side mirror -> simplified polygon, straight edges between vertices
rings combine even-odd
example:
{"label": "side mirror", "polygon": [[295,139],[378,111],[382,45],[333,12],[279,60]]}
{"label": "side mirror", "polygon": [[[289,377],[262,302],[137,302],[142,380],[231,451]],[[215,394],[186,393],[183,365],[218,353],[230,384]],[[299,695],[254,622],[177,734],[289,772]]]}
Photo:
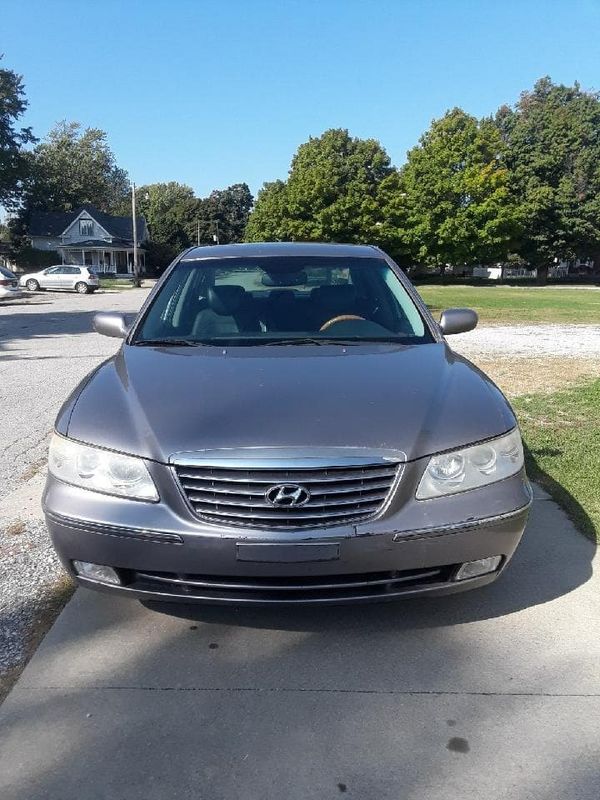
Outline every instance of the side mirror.
{"label": "side mirror", "polygon": [[124,339],[127,335],[130,327],[126,319],[125,315],[117,312],[99,312],[94,316],[93,323],[93,327],[99,334],[111,337],[120,338]]}
{"label": "side mirror", "polygon": [[443,311],[440,318],[440,327],[444,335],[456,334],[469,331],[475,328],[478,322],[478,315],[474,310],[466,308],[451,308]]}

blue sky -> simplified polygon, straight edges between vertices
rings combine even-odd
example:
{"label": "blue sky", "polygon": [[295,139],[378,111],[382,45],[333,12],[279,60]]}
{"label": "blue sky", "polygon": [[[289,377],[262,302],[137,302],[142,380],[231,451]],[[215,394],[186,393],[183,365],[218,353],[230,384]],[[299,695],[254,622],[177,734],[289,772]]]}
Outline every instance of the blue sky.
{"label": "blue sky", "polygon": [[501,103],[511,103],[540,76],[548,74],[556,81],[600,89],[600,0],[538,1],[396,0],[143,0],[83,0],[72,2],[30,0],[20,3],[4,1],[0,15],[0,52],[4,53],[2,64],[23,74],[30,105],[25,121],[42,137],[58,119],[76,120],[105,130],[119,163],[137,183],[176,180],[190,184],[200,194],[245,180],[255,192],[264,181],[286,176],[292,154],[300,143],[330,127],[346,127],[356,136],[378,138],[398,165],[432,120],[457,104],[476,116],[492,113]]}

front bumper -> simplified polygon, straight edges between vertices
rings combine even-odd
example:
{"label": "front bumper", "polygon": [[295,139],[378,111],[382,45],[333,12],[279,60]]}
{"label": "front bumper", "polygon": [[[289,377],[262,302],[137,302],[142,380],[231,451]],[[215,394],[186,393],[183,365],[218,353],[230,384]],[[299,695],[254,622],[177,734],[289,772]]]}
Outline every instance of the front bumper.
{"label": "front bumper", "polygon": [[[184,505],[178,508],[174,494],[168,504],[142,503],[104,496],[73,487],[49,477],[44,497],[44,508],[52,541],[67,570],[85,587],[146,599],[186,602],[281,605],[343,603],[391,600],[406,596],[450,594],[488,584],[497,578],[507,566],[524,532],[532,494],[524,472],[499,484],[469,493],[466,500],[455,497],[408,504],[371,523],[308,531],[269,531],[215,528],[192,519]],[[76,560],[115,567],[122,585],[110,585],[75,576],[72,563]],[[461,581],[454,579],[461,563],[499,555],[503,558],[496,572]],[[472,513],[474,507],[488,509],[489,517]]]}
{"label": "front bumper", "polygon": [[24,291],[17,287],[0,287],[0,299],[5,300],[18,299],[24,296]]}

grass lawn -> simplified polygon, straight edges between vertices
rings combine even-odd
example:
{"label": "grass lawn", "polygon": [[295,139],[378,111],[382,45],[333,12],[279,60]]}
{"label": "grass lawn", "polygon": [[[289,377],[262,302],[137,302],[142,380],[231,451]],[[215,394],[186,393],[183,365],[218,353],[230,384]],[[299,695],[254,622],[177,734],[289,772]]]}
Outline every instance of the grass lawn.
{"label": "grass lawn", "polygon": [[600,324],[600,288],[567,288],[551,286],[547,287],[484,286],[422,285],[417,289],[437,319],[444,308],[469,306],[478,312],[481,322],[486,324],[539,323],[577,323]]}
{"label": "grass lawn", "polygon": [[100,289],[108,289],[106,288],[114,289],[130,289],[134,287],[130,279],[118,279],[104,278],[100,277]]}
{"label": "grass lawn", "polygon": [[512,403],[518,416],[526,445],[528,449],[528,472],[530,477],[542,485],[563,507],[580,530],[592,539],[600,540],[600,414],[600,379],[582,385],[575,386],[550,394],[524,395],[513,399]]}

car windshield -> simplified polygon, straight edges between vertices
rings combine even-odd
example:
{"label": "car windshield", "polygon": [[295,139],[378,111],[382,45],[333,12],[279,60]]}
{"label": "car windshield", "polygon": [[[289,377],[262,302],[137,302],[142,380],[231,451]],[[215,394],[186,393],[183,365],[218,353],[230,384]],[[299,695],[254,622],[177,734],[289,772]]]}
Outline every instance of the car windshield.
{"label": "car windshield", "polygon": [[259,257],[183,260],[172,271],[148,308],[133,340],[133,344],[214,344],[243,345],[342,342],[380,341],[416,344],[434,341],[417,307],[391,267],[382,258],[304,257],[297,256]]}

